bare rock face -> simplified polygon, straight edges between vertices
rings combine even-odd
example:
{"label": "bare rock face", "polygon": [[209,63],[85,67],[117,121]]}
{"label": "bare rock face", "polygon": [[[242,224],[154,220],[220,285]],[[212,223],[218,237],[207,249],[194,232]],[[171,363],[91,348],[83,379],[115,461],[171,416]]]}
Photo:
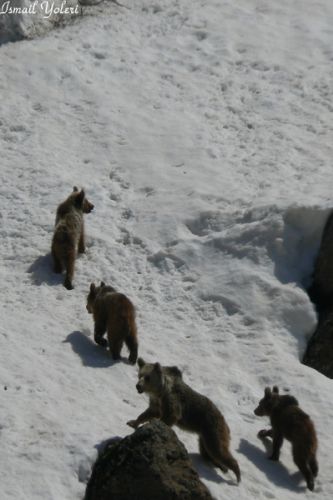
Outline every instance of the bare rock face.
{"label": "bare rock face", "polygon": [[303,359],[303,363],[315,369],[330,378],[333,378],[333,307],[329,310],[324,310],[319,313],[319,321],[315,332],[310,340],[305,354]]}
{"label": "bare rock face", "polygon": [[158,420],[153,421],[139,428],[132,434],[108,445],[99,456],[93,468],[91,477],[87,486],[85,500],[212,500],[212,496],[199,478],[191,463],[185,448],[171,428]]}
{"label": "bare rock face", "polygon": [[329,306],[333,307],[333,210],[328,218],[324,228],[322,239],[318,255],[315,264],[313,275],[313,281],[309,291],[310,297],[320,310]]}
{"label": "bare rock face", "polygon": [[303,363],[315,369],[330,378],[333,378],[333,212],[331,212],[326,223],[324,230],[320,248],[315,264],[312,285],[308,291],[311,299],[316,305],[319,317],[318,325],[315,332],[310,340],[305,354],[303,359]]}

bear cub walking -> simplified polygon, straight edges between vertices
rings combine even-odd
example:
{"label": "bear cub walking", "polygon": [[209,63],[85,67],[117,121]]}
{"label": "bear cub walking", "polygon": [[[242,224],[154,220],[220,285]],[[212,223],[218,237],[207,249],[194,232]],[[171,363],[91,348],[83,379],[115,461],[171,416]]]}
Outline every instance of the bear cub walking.
{"label": "bear cub walking", "polygon": [[83,213],[90,213],[95,206],[86,199],[84,190],[79,191],[75,185],[70,196],[62,203],[58,206],[56,215],[55,228],[52,243],[51,252],[53,259],[55,273],[61,273],[65,268],[66,274],[64,282],[64,286],[69,290],[73,289],[73,283],[74,267],[76,252],[83,253],[85,252],[84,228]]}
{"label": "bear cub walking", "polygon": [[306,480],[307,486],[310,490],[314,490],[314,479],[318,473],[318,465],[316,457],[317,445],[317,440],[315,428],[313,423],[309,416],[302,410],[298,407],[298,401],[293,396],[287,395],[279,395],[279,391],[278,387],[274,386],[272,391],[268,387],[265,389],[264,398],[260,400],[258,407],[254,411],[255,415],[260,416],[266,416],[270,417],[272,428],[267,430],[261,430],[258,434],[259,438],[271,437],[273,440],[273,448],[270,460],[279,460],[280,451],[284,438],[290,441],[292,445],[292,453],[294,461]]}
{"label": "bear cub walking", "polygon": [[[94,322],[94,338],[96,343],[104,347],[109,343],[110,352],[114,360],[120,359],[120,354],[124,341],[130,352],[128,360],[131,364],[135,364],[137,359],[138,351],[137,330],[135,318],[135,309],[131,301],[123,293],[117,293],[115,289],[111,286],[107,286],[102,281],[98,288],[94,283],[91,283],[86,306],[88,313],[93,314]],[[102,336],[107,332],[108,341]]]}
{"label": "bear cub walking", "polygon": [[199,443],[200,451],[204,459],[208,459],[225,473],[230,468],[235,474],[239,483],[241,477],[240,470],[237,462],[229,451],[230,435],[230,430],[223,416],[215,405],[206,397],[194,391],[183,381],[181,371],[176,367],[163,367],[159,363],[151,364],[140,358],[138,360],[139,372],[138,376],[139,380],[136,386],[139,393],[148,393],[150,401],[148,409],[139,415],[137,419],[126,423],[135,429],[141,424],[154,418],[159,418],[169,426],[176,425],[184,430],[199,434]]}

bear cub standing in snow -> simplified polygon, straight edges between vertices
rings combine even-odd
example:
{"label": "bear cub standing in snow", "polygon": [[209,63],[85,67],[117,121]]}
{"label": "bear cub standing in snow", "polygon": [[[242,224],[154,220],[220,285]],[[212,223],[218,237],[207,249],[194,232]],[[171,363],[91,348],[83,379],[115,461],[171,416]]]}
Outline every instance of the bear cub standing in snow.
{"label": "bear cub standing in snow", "polygon": [[[109,343],[110,352],[114,360],[120,359],[120,354],[124,341],[130,351],[129,360],[130,364],[135,364],[138,352],[137,331],[135,317],[135,309],[131,301],[123,293],[117,293],[115,289],[110,286],[106,286],[104,282],[101,282],[100,286],[96,287],[94,283],[91,283],[86,306],[88,312],[94,316],[94,338],[96,343],[104,347]],[[107,330],[108,343],[103,336]]]}
{"label": "bear cub standing in snow", "polygon": [[169,426],[176,425],[184,430],[199,434],[199,443],[200,451],[204,459],[208,459],[225,473],[230,468],[235,474],[239,483],[241,477],[239,467],[237,462],[229,451],[230,435],[230,430],[223,416],[215,405],[206,397],[196,392],[183,382],[182,375],[178,367],[164,367],[157,363],[153,364],[145,363],[143,359],[139,358],[138,363],[139,368],[138,381],[136,387],[139,393],[148,393],[150,400],[149,407],[134,420],[127,422],[130,427],[137,428],[140,424],[155,418],[159,418]]}
{"label": "bear cub standing in snow", "polygon": [[258,434],[259,438],[271,437],[273,440],[273,448],[270,460],[279,460],[280,451],[284,437],[292,443],[292,453],[294,461],[306,480],[307,486],[310,490],[314,490],[314,478],[318,473],[318,464],[316,459],[317,443],[316,431],[313,423],[309,416],[299,408],[298,402],[293,396],[287,395],[279,395],[279,391],[278,387],[274,386],[272,391],[268,387],[265,389],[264,398],[260,400],[258,407],[254,411],[255,415],[260,416],[266,416],[270,417],[272,428],[268,430],[261,430]]}
{"label": "bear cub standing in snow", "polygon": [[68,290],[74,289],[72,283],[74,272],[74,267],[76,252],[85,253],[84,227],[83,213],[90,213],[95,206],[86,199],[84,190],[79,191],[75,186],[70,196],[62,203],[58,206],[56,215],[55,228],[52,243],[51,252],[53,259],[55,273],[61,273],[65,268],[66,274],[64,285]]}

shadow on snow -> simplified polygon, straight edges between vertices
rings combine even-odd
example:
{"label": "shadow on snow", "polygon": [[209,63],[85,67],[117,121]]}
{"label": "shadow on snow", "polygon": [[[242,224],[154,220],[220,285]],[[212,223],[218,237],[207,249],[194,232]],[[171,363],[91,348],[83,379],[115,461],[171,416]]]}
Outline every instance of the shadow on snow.
{"label": "shadow on snow", "polygon": [[70,343],[73,350],[81,359],[83,365],[98,368],[105,368],[110,367],[117,363],[122,362],[129,364],[127,358],[122,358],[119,360],[113,360],[108,350],[98,345],[85,334],[80,331],[72,331],[63,342],[66,343]]}
{"label": "shadow on snow", "polygon": [[[224,483],[228,484],[232,486],[236,486],[237,485],[236,481],[231,479],[227,479],[221,474],[223,474],[219,469],[218,473],[213,464],[209,464],[208,462],[204,461],[200,454],[201,453],[189,453],[189,456],[194,466],[200,477],[212,482],[218,483],[219,484]],[[228,471],[231,473],[232,475],[232,471]]]}
{"label": "shadow on snow", "polygon": [[64,275],[54,273],[53,268],[52,258],[50,252],[49,254],[38,257],[30,266],[27,271],[28,273],[32,274],[33,278],[35,284],[39,286],[44,283],[46,283],[51,286],[55,286],[63,283],[64,279]]}
{"label": "shadow on snow", "polygon": [[304,492],[306,488],[298,484],[302,479],[301,473],[290,474],[287,468],[282,463],[269,460],[268,457],[272,451],[272,441],[267,438],[260,440],[265,446],[265,451],[254,445],[245,439],[241,439],[238,451],[243,454],[263,472],[265,473],[269,481],[275,484],[276,486],[298,492]]}

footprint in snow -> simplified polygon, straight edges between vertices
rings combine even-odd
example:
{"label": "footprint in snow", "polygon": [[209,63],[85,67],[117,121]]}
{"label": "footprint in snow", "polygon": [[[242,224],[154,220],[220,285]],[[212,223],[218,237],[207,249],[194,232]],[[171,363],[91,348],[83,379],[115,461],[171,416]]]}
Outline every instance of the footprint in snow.
{"label": "footprint in snow", "polygon": [[154,194],[155,194],[155,189],[151,187],[147,186],[148,187],[145,187],[139,190],[142,192],[147,196],[145,197],[148,197]]}
{"label": "footprint in snow", "polygon": [[93,52],[93,56],[96,58],[94,59],[103,60],[107,58],[107,54],[102,52]]}
{"label": "footprint in snow", "polygon": [[206,39],[207,39],[208,35],[209,34],[205,31],[201,30],[198,30],[194,32],[194,36],[196,37],[198,41],[202,41]]}
{"label": "footprint in snow", "polygon": [[134,215],[133,211],[129,208],[124,210],[123,210],[122,214],[122,218],[124,218],[124,219],[128,220],[134,216]]}

